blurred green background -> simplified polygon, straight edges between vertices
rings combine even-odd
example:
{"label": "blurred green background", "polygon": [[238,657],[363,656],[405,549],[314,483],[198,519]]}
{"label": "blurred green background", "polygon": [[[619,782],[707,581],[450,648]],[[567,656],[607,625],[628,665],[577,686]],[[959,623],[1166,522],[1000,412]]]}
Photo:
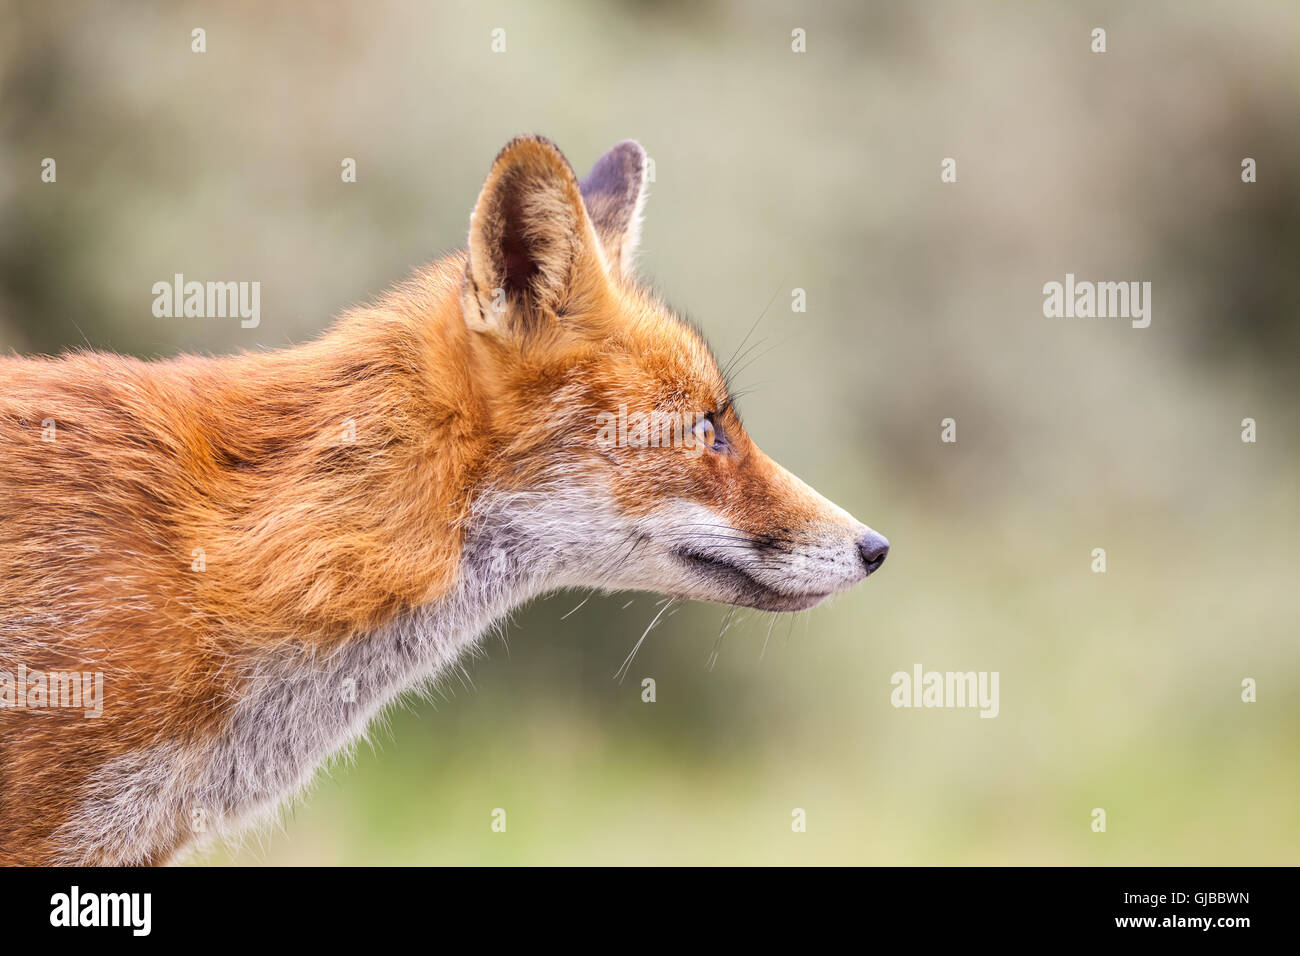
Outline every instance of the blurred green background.
{"label": "blurred green background", "polygon": [[[611,677],[657,609],[651,595],[592,597],[567,593],[534,603],[426,702],[412,695],[271,830],[199,857],[206,863],[984,863],[1243,864],[1300,862],[1300,671],[1297,648],[1297,277],[1300,254],[1300,7],[1291,2],[1015,4],[641,2],[616,3],[0,3],[0,347],[30,353],[91,346],[148,356],[282,347],[308,339],[339,313],[463,242],[470,209],[493,156],[515,134],[538,131],[557,141],[581,173],[616,140],[638,138],[655,161],[640,268],[730,356],[767,304],[741,384],[747,425],[765,450],[894,542],[886,568],[833,605],[791,618],[742,614],[708,665],[726,611],[684,606],[650,635],[623,685]],[[173,275],[262,282],[262,324],[153,317],[151,285]],[[924,668],[1000,672],[1001,715],[890,707],[891,673]],[[1065,276],[1153,282],[1153,321],[1044,319],[1042,285]],[[940,184],[942,158],[957,158],[958,183]],[[1258,160],[1258,183],[1240,182],[1244,156]],[[1095,26],[1108,30],[1108,53],[1089,51]],[[357,160],[358,183],[340,182],[342,158]],[[1257,419],[1258,443],[1240,441],[1242,418]],[[57,159],[57,184],[39,181],[45,156]],[[938,440],[945,417],[958,421],[957,444]],[[657,703],[641,702],[641,678],[657,680]],[[1092,808],[1108,811],[1107,833],[1090,831]],[[192,28],[206,29],[207,53],[190,52]],[[1090,571],[1095,547],[1107,549],[1108,573]],[[1245,677],[1258,681],[1258,703],[1240,701]],[[495,807],[508,811],[507,833],[490,832]],[[807,810],[807,833],[791,832],[794,807]],[[806,30],[807,53],[791,52],[792,29]],[[806,289],[807,313],[791,312],[794,287]],[[506,53],[491,53],[492,29],[505,29]]]}

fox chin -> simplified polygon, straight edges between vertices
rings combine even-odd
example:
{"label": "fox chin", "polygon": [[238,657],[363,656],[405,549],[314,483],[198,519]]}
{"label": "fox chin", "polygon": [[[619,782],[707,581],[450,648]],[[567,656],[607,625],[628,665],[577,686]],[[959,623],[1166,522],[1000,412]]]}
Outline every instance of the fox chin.
{"label": "fox chin", "polygon": [[[717,361],[701,335],[635,280],[633,266],[646,190],[646,153],[632,140],[613,146],[581,181],[552,142],[533,136],[514,139],[497,155],[472,211],[467,249],[431,264],[305,345],[272,352],[147,362],[98,352],[0,360],[0,742],[0,864],[160,864],[199,841],[247,826],[302,789],[325,760],[354,741],[397,694],[444,671],[513,607],[558,588],[630,589],[780,612],[807,609],[862,581],[884,563],[889,542],[766,456],[748,436]],[[89,673],[101,688],[97,715],[64,702]]]}

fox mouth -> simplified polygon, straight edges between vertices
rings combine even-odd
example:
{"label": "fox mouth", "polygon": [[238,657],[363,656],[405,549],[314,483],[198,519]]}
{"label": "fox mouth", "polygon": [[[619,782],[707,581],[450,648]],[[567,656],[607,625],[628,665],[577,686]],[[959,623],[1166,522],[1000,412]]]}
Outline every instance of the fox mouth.
{"label": "fox mouth", "polygon": [[[688,549],[676,549],[673,553],[676,558],[693,571],[712,583],[723,586],[729,596],[708,599],[724,603],[777,612],[793,612],[811,608],[831,595],[831,591],[792,593],[777,590],[759,581],[740,567],[726,560]],[[695,597],[692,595],[680,595],[684,597]]]}

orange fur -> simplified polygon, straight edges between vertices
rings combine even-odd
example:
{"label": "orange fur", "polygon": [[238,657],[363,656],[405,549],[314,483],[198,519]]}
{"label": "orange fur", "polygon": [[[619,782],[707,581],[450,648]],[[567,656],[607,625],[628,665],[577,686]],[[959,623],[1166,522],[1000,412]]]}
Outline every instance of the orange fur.
{"label": "orange fur", "polygon": [[[433,604],[457,584],[466,529],[483,490],[533,487],[559,459],[601,472],[622,511],[636,517],[671,498],[706,502],[745,534],[846,525],[847,518],[757,450],[727,400],[726,384],[704,341],[625,276],[629,251],[619,231],[592,225],[568,162],[546,141],[526,138],[509,145],[495,163],[475,212],[468,251],[433,264],[368,307],[347,313],[317,341],[277,352],[148,362],[97,353],[0,359],[0,668],[102,671],[109,705],[96,720],[70,710],[0,711],[0,863],[40,864],[63,858],[50,839],[97,790],[97,771],[114,759],[169,740],[199,746],[220,732],[246,687],[244,661],[267,648],[290,646],[325,651],[371,633],[407,610]],[[632,409],[715,410],[733,448],[727,456],[591,447],[593,413],[624,404]],[[185,839],[179,828],[134,862],[163,862]],[[42,440],[47,420],[55,422],[54,441]],[[200,548],[207,568],[191,570]]]}

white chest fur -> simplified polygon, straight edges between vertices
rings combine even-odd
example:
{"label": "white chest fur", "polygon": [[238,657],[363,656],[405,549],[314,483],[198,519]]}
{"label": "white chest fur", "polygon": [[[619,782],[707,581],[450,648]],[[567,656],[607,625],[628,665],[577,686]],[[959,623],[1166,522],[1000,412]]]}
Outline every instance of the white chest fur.
{"label": "white chest fur", "polygon": [[[369,723],[404,691],[436,677],[516,606],[545,590],[573,582],[575,572],[588,575],[597,537],[609,541],[612,517],[585,495],[579,500],[552,494],[487,498],[479,509],[464,549],[459,584],[436,603],[410,611],[374,633],[354,637],[330,653],[313,652],[297,641],[230,664],[242,672],[241,692],[230,720],[218,736],[194,742],[172,741],[126,755],[99,769],[93,780],[93,793],[56,835],[60,862],[124,865],[152,860],[157,848],[200,843],[249,825],[301,791],[324,761],[364,737]],[[587,576],[583,583],[598,584],[599,576]],[[570,561],[573,554],[584,554],[587,560]]]}

